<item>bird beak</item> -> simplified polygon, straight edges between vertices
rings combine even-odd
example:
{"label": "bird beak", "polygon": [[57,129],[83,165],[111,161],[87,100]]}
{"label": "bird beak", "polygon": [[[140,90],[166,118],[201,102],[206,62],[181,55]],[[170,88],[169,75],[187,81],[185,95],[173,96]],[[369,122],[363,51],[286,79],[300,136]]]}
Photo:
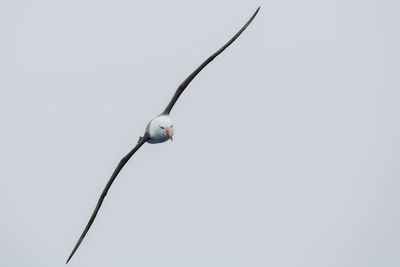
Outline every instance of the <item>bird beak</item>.
{"label": "bird beak", "polygon": [[170,128],[166,128],[166,132],[171,141],[173,141],[173,139]]}

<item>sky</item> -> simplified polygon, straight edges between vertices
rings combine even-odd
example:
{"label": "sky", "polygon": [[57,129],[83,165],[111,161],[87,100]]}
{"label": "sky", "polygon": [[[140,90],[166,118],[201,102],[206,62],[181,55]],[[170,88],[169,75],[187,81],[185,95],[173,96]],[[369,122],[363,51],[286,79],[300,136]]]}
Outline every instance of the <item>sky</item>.
{"label": "sky", "polygon": [[399,1],[372,0],[200,1],[102,1],[87,0],[57,1],[1,0],[0,8],[0,267],[62,267],[87,222],[101,192],[118,162],[136,144],[148,121],[164,109],[179,84],[206,58],[226,42],[248,19],[260,4],[261,10],[253,22],[235,42],[196,77],[179,99],[172,112],[175,130],[174,141],[155,145],[145,144],[126,165],[112,186],[92,227],[68,266],[192,266],[357,267],[400,267],[400,143],[399,139],[400,63]]}

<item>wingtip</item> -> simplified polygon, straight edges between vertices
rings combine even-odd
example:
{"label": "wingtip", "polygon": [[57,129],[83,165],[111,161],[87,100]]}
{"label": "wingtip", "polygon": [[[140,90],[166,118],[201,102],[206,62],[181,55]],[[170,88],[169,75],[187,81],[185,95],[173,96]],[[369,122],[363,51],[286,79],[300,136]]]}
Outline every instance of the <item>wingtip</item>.
{"label": "wingtip", "polygon": [[250,20],[254,19],[255,17],[258,13],[261,7],[262,6],[258,6],[258,7],[254,13],[253,14]]}
{"label": "wingtip", "polygon": [[68,263],[74,254],[75,251],[73,251],[69,256],[65,264],[69,264]]}

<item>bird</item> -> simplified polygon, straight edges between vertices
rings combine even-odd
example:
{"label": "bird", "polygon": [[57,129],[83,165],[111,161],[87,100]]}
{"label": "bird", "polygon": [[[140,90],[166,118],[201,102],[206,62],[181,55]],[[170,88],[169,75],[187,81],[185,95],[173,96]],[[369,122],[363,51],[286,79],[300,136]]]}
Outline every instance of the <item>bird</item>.
{"label": "bird", "polygon": [[212,61],[238,38],[242,33],[250,24],[256,16],[260,9],[260,5],[250,18],[234,36],[218,50],[210,56],[187,77],[179,86],[176,90],[172,98],[162,113],[148,122],[145,131],[131,151],[122,158],[109,179],[99,198],[96,206],[89,220],[80,237],[69,256],[66,262],[67,264],[73,256],[83,240],[95,219],[102,204],[112,184],[122,169],[132,156],[146,143],[154,144],[161,143],[171,140],[172,142],[174,133],[173,121],[170,115],[171,111],[178,99],[192,80],[193,80],[200,71]]}

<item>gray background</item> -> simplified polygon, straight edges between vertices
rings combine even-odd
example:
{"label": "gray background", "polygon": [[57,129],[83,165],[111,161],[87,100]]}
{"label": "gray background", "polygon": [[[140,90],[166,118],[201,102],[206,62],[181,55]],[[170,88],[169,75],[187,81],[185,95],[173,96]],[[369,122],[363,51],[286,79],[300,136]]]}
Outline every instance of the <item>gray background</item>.
{"label": "gray background", "polygon": [[145,145],[127,165],[112,187],[91,230],[69,266],[288,266],[400,266],[399,96],[399,24],[399,1],[147,1],[21,1],[1,0],[0,5],[0,213],[0,266],[62,266],[82,231],[108,178],[121,157],[129,151],[143,132],[147,121],[162,111],[176,88],[189,73],[236,32],[261,3],[262,8],[258,16],[243,35],[194,80],[174,108],[175,141],[159,145]]}

